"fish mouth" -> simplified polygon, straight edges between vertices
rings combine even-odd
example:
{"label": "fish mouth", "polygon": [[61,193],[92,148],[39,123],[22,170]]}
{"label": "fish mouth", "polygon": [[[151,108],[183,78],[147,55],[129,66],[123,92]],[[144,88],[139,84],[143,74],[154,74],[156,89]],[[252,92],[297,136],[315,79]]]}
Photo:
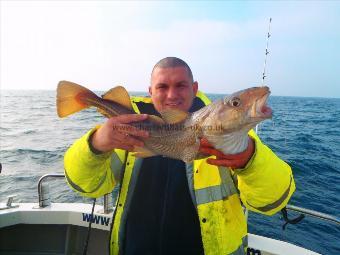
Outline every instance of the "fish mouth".
{"label": "fish mouth", "polygon": [[252,118],[261,119],[267,119],[272,117],[272,109],[268,106],[267,105],[267,101],[270,94],[270,93],[269,89],[265,91],[265,94],[260,97],[261,98],[256,99],[252,106],[250,113],[250,115]]}

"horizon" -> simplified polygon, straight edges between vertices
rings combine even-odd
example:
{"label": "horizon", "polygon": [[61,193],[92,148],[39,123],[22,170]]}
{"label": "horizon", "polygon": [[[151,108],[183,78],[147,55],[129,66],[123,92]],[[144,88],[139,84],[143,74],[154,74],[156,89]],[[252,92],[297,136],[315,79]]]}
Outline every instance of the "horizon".
{"label": "horizon", "polygon": [[54,90],[59,80],[70,80],[94,90],[105,91],[120,83],[130,91],[138,91],[140,87],[148,87],[151,69],[157,61],[167,56],[177,56],[188,63],[201,90],[207,93],[222,94],[250,87],[261,85],[264,65],[269,19],[272,18],[267,59],[265,84],[270,87],[274,96],[340,98],[340,85],[337,75],[340,69],[339,59],[340,31],[337,26],[340,22],[340,1],[291,1],[287,2],[265,1],[244,2],[228,1],[171,2],[107,1],[94,2],[90,1],[0,1],[1,16],[0,25],[1,30],[0,55],[0,90]]}
{"label": "horizon", "polygon": [[[279,95],[273,94],[271,93],[269,97],[285,97],[302,98],[306,98],[325,99],[335,99],[339,100],[340,98],[340,97],[332,97],[312,96],[304,96],[284,95]],[[39,91],[52,92],[56,92],[56,90],[52,89],[1,89],[1,91],[14,92],[30,92]],[[206,92],[199,89],[200,92],[201,90],[204,94],[209,95],[230,95],[230,93],[222,93]],[[134,91],[128,90],[129,93],[144,94],[148,94],[148,91]],[[93,90],[94,93],[104,93],[109,90]],[[149,97],[149,95],[145,95],[148,97]],[[0,92],[0,96],[2,96],[1,94]]]}

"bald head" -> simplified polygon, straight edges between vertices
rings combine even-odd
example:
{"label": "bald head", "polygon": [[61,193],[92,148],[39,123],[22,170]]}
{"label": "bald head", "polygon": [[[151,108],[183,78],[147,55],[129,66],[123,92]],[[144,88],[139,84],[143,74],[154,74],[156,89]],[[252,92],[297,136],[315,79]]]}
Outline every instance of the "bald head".
{"label": "bald head", "polygon": [[198,89],[198,83],[193,81],[193,76],[189,66],[181,59],[174,57],[168,57],[159,61],[154,67],[151,74],[151,79],[149,88],[149,92],[154,106],[157,111],[161,113],[165,110],[173,109],[185,111],[189,111]]}
{"label": "bald head", "polygon": [[155,66],[153,67],[151,75],[151,77],[153,73],[156,68],[170,68],[181,67],[185,67],[187,70],[188,75],[190,78],[192,83],[193,81],[193,75],[191,70],[187,63],[181,59],[176,57],[166,57],[157,62]]}

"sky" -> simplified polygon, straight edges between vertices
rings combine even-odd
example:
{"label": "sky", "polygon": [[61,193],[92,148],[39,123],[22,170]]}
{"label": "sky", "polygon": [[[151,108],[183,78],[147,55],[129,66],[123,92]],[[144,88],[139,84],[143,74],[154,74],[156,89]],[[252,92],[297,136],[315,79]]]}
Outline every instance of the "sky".
{"label": "sky", "polygon": [[262,75],[264,64],[269,18],[272,18],[266,69],[265,85],[269,86],[273,95],[340,98],[340,1],[168,1],[23,1],[1,1],[0,33],[0,89],[38,89],[55,90],[60,80],[68,80],[98,91],[105,91],[117,85],[122,85],[130,91],[147,91],[150,81],[150,72],[157,61],[168,56],[175,56],[183,59],[189,64],[199,85],[199,89],[207,93],[216,93],[227,94],[249,87],[262,85]]}

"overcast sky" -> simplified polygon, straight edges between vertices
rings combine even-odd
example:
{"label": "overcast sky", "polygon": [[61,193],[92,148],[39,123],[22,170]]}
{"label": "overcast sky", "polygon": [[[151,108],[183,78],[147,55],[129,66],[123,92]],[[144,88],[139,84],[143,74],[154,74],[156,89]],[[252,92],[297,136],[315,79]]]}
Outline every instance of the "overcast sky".
{"label": "overcast sky", "polygon": [[45,89],[54,90],[59,80],[69,80],[83,85],[95,90],[106,90],[119,84],[124,86],[130,91],[146,91],[149,84],[150,72],[154,64],[160,59],[167,56],[177,56],[186,61],[191,67],[201,90],[210,93],[229,93],[248,87],[261,85],[265,49],[269,18],[272,17],[271,33],[267,66],[267,77],[265,83],[272,89],[272,95],[340,97],[340,1],[277,1],[216,2],[192,1],[185,2],[129,1],[125,2],[109,1],[1,1],[1,89]]}

